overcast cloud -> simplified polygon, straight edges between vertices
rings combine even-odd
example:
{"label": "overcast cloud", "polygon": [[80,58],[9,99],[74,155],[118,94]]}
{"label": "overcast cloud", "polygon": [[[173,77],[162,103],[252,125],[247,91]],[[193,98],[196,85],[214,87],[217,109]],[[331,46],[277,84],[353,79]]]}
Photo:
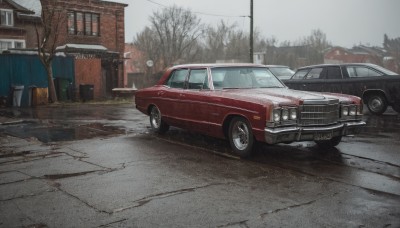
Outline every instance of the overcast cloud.
{"label": "overcast cloud", "polygon": [[[382,46],[383,36],[386,32],[390,38],[400,37],[400,0],[254,0],[254,25],[261,33],[263,37],[276,37],[279,43],[286,40],[295,41],[310,34],[312,29],[320,29],[327,35],[327,39],[334,45],[350,48],[354,45],[360,44],[376,46]],[[193,12],[197,12],[203,23],[215,25],[222,19],[229,23],[236,23],[241,30],[248,31],[250,22],[248,17],[239,17],[250,15],[250,0],[111,0],[118,2],[129,4],[125,11],[125,36],[126,42],[132,42],[133,38],[149,24],[148,18],[154,11],[162,10],[162,6],[152,3],[155,2],[167,6],[177,5],[189,9]],[[221,17],[204,15],[206,14],[225,15]]]}

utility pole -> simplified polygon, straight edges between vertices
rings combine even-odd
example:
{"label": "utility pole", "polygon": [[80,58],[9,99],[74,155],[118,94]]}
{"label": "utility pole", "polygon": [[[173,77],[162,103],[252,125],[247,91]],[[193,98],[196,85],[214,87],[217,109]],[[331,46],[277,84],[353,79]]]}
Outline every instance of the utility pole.
{"label": "utility pole", "polygon": [[250,0],[250,17],[249,15],[250,19],[250,60],[249,58],[250,63],[254,63],[253,45],[253,0]]}

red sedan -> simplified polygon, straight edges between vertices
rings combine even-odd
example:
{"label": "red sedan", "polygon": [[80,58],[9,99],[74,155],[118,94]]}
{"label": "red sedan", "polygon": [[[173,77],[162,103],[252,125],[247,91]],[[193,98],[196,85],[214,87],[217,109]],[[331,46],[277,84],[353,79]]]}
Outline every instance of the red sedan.
{"label": "red sedan", "polygon": [[340,143],[342,136],[357,133],[365,123],[362,119],[362,105],[360,97],[340,94],[298,91],[289,89],[269,71],[265,65],[245,64],[191,64],[175,66],[167,70],[157,84],[151,87],[139,90],[135,94],[136,108],[145,114],[150,116],[150,123],[152,128],[159,133],[165,133],[172,126],[187,129],[215,137],[228,139],[234,153],[240,156],[245,157],[250,155],[255,141],[271,144],[284,142],[288,143],[296,141],[314,141],[321,147],[333,147]]}

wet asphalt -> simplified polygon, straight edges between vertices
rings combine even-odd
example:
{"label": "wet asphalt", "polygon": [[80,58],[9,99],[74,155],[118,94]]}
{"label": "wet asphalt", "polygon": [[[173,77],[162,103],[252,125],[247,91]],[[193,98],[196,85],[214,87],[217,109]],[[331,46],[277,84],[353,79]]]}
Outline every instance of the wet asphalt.
{"label": "wet asphalt", "polygon": [[257,145],[255,155],[248,159],[241,159],[229,153],[229,142],[174,128],[164,135],[159,135],[150,131],[148,117],[135,110],[133,104],[67,104],[32,108],[0,108],[0,173],[0,227],[400,227],[400,115],[389,109],[383,116],[374,116],[366,112],[364,116],[367,125],[359,135],[346,137],[335,149],[321,150],[312,142],[270,145]]}

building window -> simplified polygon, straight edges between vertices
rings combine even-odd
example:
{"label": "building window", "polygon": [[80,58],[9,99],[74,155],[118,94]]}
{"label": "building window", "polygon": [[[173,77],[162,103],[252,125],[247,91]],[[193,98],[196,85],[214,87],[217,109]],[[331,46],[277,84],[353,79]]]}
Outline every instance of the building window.
{"label": "building window", "polygon": [[75,13],[73,12],[68,12],[68,34],[74,35],[76,31],[75,20]]}
{"label": "building window", "polygon": [[6,26],[13,26],[14,22],[13,24],[13,12],[12,10],[8,10],[0,9],[0,21],[1,25]]}
{"label": "building window", "polygon": [[99,24],[100,26],[99,19],[99,15],[97,14],[92,14],[92,35],[94,36],[98,36],[99,34]]}
{"label": "building window", "polygon": [[0,54],[3,51],[13,48],[25,48],[25,41],[23,40],[18,40],[4,39],[0,39]]}
{"label": "building window", "polygon": [[85,35],[92,35],[92,14],[88,13],[85,13]]}
{"label": "building window", "polygon": [[78,13],[80,12],[76,13],[76,25],[77,29],[76,34],[79,35],[83,35],[84,28],[83,13]]}
{"label": "building window", "polygon": [[69,12],[68,15],[68,34],[73,35],[97,36],[99,36],[99,22],[100,18],[99,14],[90,13],[76,12]]}
{"label": "building window", "polygon": [[15,41],[14,44],[14,48],[16,48],[20,49],[25,47],[25,43],[20,41]]}

